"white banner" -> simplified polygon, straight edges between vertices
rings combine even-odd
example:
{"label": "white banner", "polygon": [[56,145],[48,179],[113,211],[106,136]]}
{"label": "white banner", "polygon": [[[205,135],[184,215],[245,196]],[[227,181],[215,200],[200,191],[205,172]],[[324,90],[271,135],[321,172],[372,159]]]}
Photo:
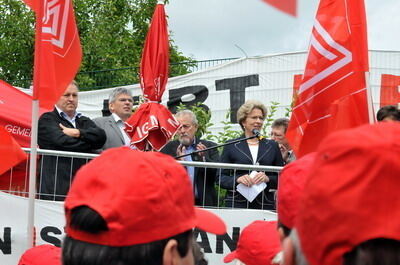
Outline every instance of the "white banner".
{"label": "white banner", "polygon": [[[294,75],[302,73],[306,57],[306,53],[292,53],[286,54],[264,56],[238,59],[199,71],[168,79],[167,88],[162,98],[162,103],[172,111],[182,102],[188,105],[199,103],[212,111],[211,122],[215,125],[210,128],[213,132],[221,130],[224,126],[221,122],[226,120],[226,115],[230,109],[234,113],[231,122],[236,122],[236,110],[248,99],[258,99],[268,106],[274,101],[279,103],[276,114],[276,118],[284,116],[291,103]],[[79,93],[79,111],[91,118],[102,116],[103,102],[108,98],[112,88]],[[135,97],[142,94],[139,84],[127,86]]]}
{"label": "white banner", "polygon": [[[27,248],[27,227],[28,199],[0,192],[0,211],[3,213],[0,219],[0,265],[13,265],[17,264],[20,257]],[[268,211],[254,210],[228,209],[211,209],[211,211],[220,216],[227,224],[227,234],[223,236],[218,236],[200,231],[195,230],[196,239],[203,249],[210,264],[219,265],[224,264],[222,260],[224,256],[235,248],[239,234],[243,227],[255,220],[276,220],[276,214]],[[35,221],[36,241],[37,245],[44,244],[52,244],[60,246],[64,235],[65,220],[64,215],[63,203],[59,202],[36,200],[35,205]]]}
{"label": "white banner", "polygon": [[[2,213],[0,220],[0,264],[5,265],[13,265],[17,264],[20,256],[27,249],[28,203],[29,199],[0,192],[0,210]],[[35,220],[36,242],[38,245],[48,243],[60,246],[63,236],[65,223],[63,206],[63,202],[57,202],[36,200],[35,205]]]}
{"label": "white banner", "polygon": [[[226,115],[230,109],[236,116],[236,109],[248,99],[256,99],[261,101],[267,106],[272,106],[271,102],[278,102],[273,118],[284,117],[291,105],[294,80],[294,75],[298,75],[303,73],[306,60],[306,52],[291,53],[242,58],[199,71],[168,79],[167,88],[162,99],[162,104],[173,110],[181,102],[188,104],[201,103],[212,111],[211,121],[214,125],[209,129],[214,133],[222,130],[223,126],[222,121],[226,121]],[[370,69],[370,85],[375,111],[379,109],[382,74],[400,75],[400,52],[388,51],[369,51]],[[103,103],[109,96],[112,88],[93,91],[79,93],[79,110],[91,118],[102,116]],[[138,84],[125,87],[131,90],[134,96],[141,96],[141,90]],[[231,121],[236,121],[236,117],[231,116]]]}

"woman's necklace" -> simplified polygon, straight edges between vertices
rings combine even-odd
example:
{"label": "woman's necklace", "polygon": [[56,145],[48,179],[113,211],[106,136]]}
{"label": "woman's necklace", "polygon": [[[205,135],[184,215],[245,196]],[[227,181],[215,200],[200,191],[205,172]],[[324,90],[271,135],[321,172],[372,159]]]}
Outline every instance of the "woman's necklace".
{"label": "woman's necklace", "polygon": [[254,142],[248,140],[247,143],[250,145],[258,145],[259,143],[259,141],[258,140]]}

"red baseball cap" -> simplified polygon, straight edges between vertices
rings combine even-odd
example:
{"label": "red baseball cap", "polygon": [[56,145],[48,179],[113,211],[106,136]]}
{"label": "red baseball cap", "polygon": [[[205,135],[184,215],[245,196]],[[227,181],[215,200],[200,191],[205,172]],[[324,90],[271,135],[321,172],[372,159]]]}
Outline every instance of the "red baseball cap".
{"label": "red baseball cap", "polygon": [[314,161],[316,154],[315,152],[306,155],[297,160],[290,163],[284,167],[279,177],[278,191],[277,196],[277,205],[278,219],[280,223],[291,229],[294,227],[295,219],[297,215],[301,197],[303,191],[307,176]]}
{"label": "red baseball cap", "polygon": [[[147,243],[168,238],[196,227],[208,232],[216,234],[226,234],[226,227],[223,221],[213,213],[194,207],[194,198],[190,180],[185,169],[171,157],[160,153],[152,152],[143,152],[132,150],[127,147],[109,149],[80,169],[76,175],[66,199],[65,206],[67,225],[66,229],[67,235],[75,239],[96,244],[112,246],[126,246]],[[70,216],[71,210],[80,206],[87,206],[102,216],[105,220],[108,227],[107,231],[96,234],[89,233],[74,229],[70,225]]]}
{"label": "red baseball cap", "polygon": [[61,248],[57,247],[53,245],[46,244],[44,245],[37,246],[29,249],[24,252],[19,261],[18,265],[61,265]]}
{"label": "red baseball cap", "polygon": [[310,265],[341,265],[343,255],[362,243],[371,239],[382,238],[400,240],[400,198],[399,194],[400,180],[400,123],[379,123],[378,124],[361,126],[353,129],[340,131],[332,134],[322,141],[318,149],[316,158],[305,186],[306,191],[303,196],[295,227],[297,228],[302,249]]}
{"label": "red baseball cap", "polygon": [[228,254],[224,259],[224,263],[229,263],[235,259],[239,260],[247,265],[271,265],[274,258],[281,250],[279,235],[277,231],[277,221],[255,221],[244,228],[239,238],[236,250]]}

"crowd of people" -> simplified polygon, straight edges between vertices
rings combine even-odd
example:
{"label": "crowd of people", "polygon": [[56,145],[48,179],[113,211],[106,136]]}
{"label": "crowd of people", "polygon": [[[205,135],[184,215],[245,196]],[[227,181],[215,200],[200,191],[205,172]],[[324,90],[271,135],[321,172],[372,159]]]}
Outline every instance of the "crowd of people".
{"label": "crowd of people", "polygon": [[[233,139],[224,147],[221,156],[216,148],[200,152],[218,145],[216,143],[195,137],[199,126],[196,115],[191,110],[182,110],[174,115],[181,125],[178,130],[176,140],[172,140],[163,147],[160,151],[173,157],[180,157],[179,160],[206,162],[216,162],[271,166],[282,166],[294,160],[294,155],[284,135],[288,123],[286,119],[278,119],[273,127],[272,140],[255,137],[254,131],[261,131],[268,110],[260,101],[248,100],[238,109],[237,118],[244,134],[239,138]],[[131,92],[124,88],[117,88],[112,91],[109,98],[109,108],[111,116],[97,117],[93,121],[77,112],[78,102],[78,85],[73,81],[56,104],[54,110],[42,115],[39,120],[39,147],[43,149],[89,153],[100,153],[107,149],[123,146],[130,146],[130,139],[125,130],[125,123],[132,113],[133,102]],[[235,208],[274,209],[274,193],[269,190],[276,190],[278,173],[274,172],[259,172],[251,176],[248,170],[220,170],[213,168],[204,168],[188,166],[186,168],[192,184],[196,205],[207,206],[218,206],[217,194],[215,188],[216,184],[228,191],[225,200],[225,206]],[[40,163],[39,186],[40,199],[63,201],[78,169],[87,162],[87,159],[56,156],[52,155],[43,155]],[[266,189],[251,203],[236,190],[238,183],[250,187],[264,182],[268,184]],[[281,130],[281,134],[276,133]]]}
{"label": "crowd of people", "polygon": [[[221,156],[215,147],[217,143],[195,137],[199,126],[196,115],[191,110],[182,110],[175,114],[175,118],[179,121],[181,125],[178,130],[176,140],[172,140],[162,148],[161,152],[185,161],[215,162],[270,166],[284,166],[295,160],[296,157],[285,135],[289,122],[289,118],[280,118],[273,121],[271,127],[271,139],[255,137],[254,132],[259,132],[263,127],[267,112],[266,106],[256,100],[248,100],[237,110],[237,120],[243,132],[241,137],[229,140],[223,148]],[[39,122],[39,134],[38,143],[40,148],[45,149],[89,153],[99,153],[110,148],[125,146],[130,146],[130,138],[125,129],[125,123],[132,114],[133,101],[131,92],[124,88],[114,88],[109,97],[109,106],[110,116],[96,118],[92,121],[77,111],[78,103],[78,86],[76,82],[72,82],[56,104],[54,110],[41,116]],[[221,206],[215,189],[216,185],[227,190],[223,205],[232,208],[243,208],[275,210],[275,193],[278,183],[278,174],[274,172],[251,172],[247,170],[237,170],[206,168],[187,166],[187,170],[192,183],[196,205],[207,206]],[[39,190],[40,198],[51,200],[64,200],[76,172],[83,164],[87,163],[87,159],[65,157],[50,155],[44,155],[40,163]],[[266,188],[252,201],[247,200],[237,189],[239,184],[249,187],[266,182]],[[396,106],[385,106],[378,111],[377,116],[378,121],[400,120],[400,112]]]}
{"label": "crowd of people", "polygon": [[[47,264],[84,265],[128,264],[181,265],[208,264],[194,240],[192,229],[196,227],[209,233],[223,234],[227,231],[224,222],[218,217],[204,209],[195,208],[195,204],[212,206],[216,205],[215,182],[228,190],[225,202],[227,207],[262,209],[274,209],[274,194],[268,189],[277,189],[277,221],[255,221],[243,229],[237,244],[237,249],[225,257],[223,261],[247,265],[265,264],[304,265],[400,265],[400,223],[397,218],[400,201],[397,190],[400,179],[400,113],[395,106],[385,107],[378,111],[378,123],[332,133],[319,146],[315,152],[296,159],[284,135],[288,126],[288,119],[278,119],[272,124],[272,140],[252,136],[262,128],[267,112],[264,104],[253,100],[246,101],[238,110],[237,119],[243,131],[242,140],[232,139],[230,144],[225,146],[220,157],[216,149],[202,151],[217,144],[194,137],[199,124],[193,112],[186,110],[177,113],[176,117],[181,124],[176,140],[170,142],[159,152],[142,152],[129,148],[124,133],[124,122],[132,105],[131,94],[123,89],[114,90],[110,98],[111,117],[91,120],[76,112],[77,100],[77,85],[72,83],[57,104],[54,111],[42,115],[39,125],[47,133],[40,136],[39,145],[57,139],[64,141],[53,146],[63,146],[61,150],[101,152],[100,156],[84,165],[76,164],[80,169],[59,198],[65,199],[66,235],[61,249],[56,250],[52,247],[36,247],[27,251],[21,258],[20,265],[35,265],[34,257],[57,256],[59,261]],[[224,170],[219,176],[216,170],[180,166],[175,157],[191,161],[236,163],[240,164],[285,166],[279,175],[272,172],[251,172]],[[237,185],[251,186],[268,182],[267,189],[252,202],[248,202],[237,191]],[[52,171],[55,176],[52,186],[56,195],[61,190],[57,182],[65,171],[58,166]],[[72,173],[75,161],[66,161]],[[195,155],[182,156],[197,151]],[[52,192],[46,189],[46,195]]]}

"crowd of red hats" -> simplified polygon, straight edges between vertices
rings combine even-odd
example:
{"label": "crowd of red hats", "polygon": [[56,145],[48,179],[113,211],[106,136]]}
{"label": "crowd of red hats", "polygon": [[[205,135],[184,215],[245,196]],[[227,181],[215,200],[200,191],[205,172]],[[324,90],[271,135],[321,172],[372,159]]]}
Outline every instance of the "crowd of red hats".
{"label": "crowd of red hats", "polygon": [[[244,228],[239,238],[236,250],[227,255],[223,261],[227,263],[237,260],[238,264],[254,265],[281,264],[285,265],[298,264],[322,265],[399,264],[400,243],[400,223],[399,219],[400,199],[398,188],[400,184],[400,122],[385,122],[332,133],[321,143],[316,152],[306,155],[284,167],[280,175],[277,198],[278,221],[255,221]],[[226,229],[222,220],[206,210],[195,208],[192,189],[186,170],[171,157],[158,153],[142,153],[125,148],[115,148],[107,151],[83,167],[77,174],[65,202],[67,226],[66,231],[68,237],[91,244],[120,247],[144,244],[169,238],[196,227],[214,234],[224,234]],[[105,221],[108,230],[99,233],[83,231],[71,226],[71,213],[79,206],[89,207],[100,215]],[[60,264],[60,249],[50,246],[40,246],[29,250],[22,256],[19,265],[50,264]],[[360,246],[368,245],[371,240],[377,240],[373,248],[364,248],[368,255],[357,255]],[[195,264],[193,262],[171,263],[164,257],[162,264]],[[395,247],[390,249],[380,247],[387,241]]]}
{"label": "crowd of red hats", "polygon": [[[243,264],[276,264],[291,265],[295,264],[324,265],[359,265],[363,264],[378,265],[400,265],[400,223],[398,215],[400,207],[400,198],[398,190],[400,183],[400,122],[385,122],[332,133],[321,143],[316,152],[306,155],[284,167],[280,175],[277,198],[278,225],[273,231],[267,228],[268,222],[259,221],[251,224],[243,230],[239,240],[237,250],[228,255],[224,261],[229,262],[236,258]],[[279,257],[280,247],[276,247],[278,233],[284,256]]]}
{"label": "crowd of red hats", "polygon": [[47,244],[43,245],[37,246],[27,250],[21,257],[18,264],[19,265],[61,265],[61,249],[58,247],[52,245]]}

